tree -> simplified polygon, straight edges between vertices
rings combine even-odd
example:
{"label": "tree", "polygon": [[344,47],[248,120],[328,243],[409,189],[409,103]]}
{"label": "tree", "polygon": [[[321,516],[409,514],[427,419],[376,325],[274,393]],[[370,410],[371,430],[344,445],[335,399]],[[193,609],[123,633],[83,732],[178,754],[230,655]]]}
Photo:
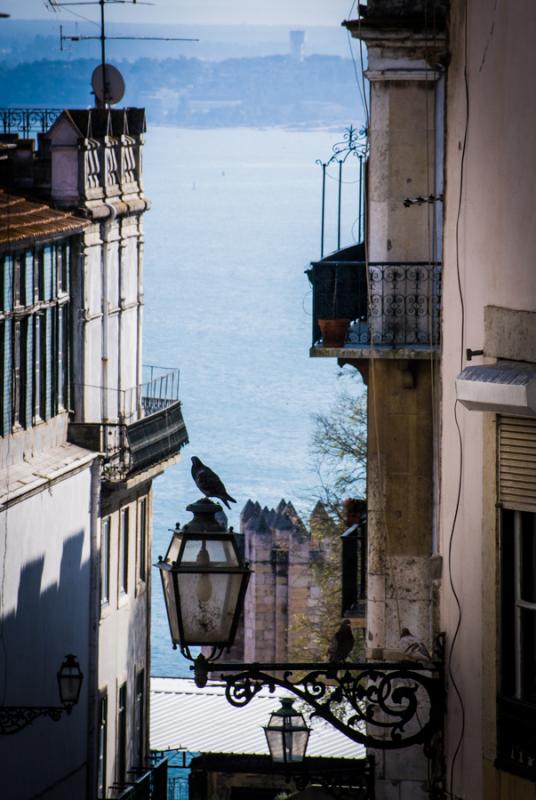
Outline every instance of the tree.
{"label": "tree", "polygon": [[319,485],[314,492],[314,501],[320,500],[329,512],[340,520],[344,520],[343,507],[343,500],[350,497],[364,497],[366,492],[367,434],[367,404],[366,393],[360,388],[351,392],[346,388],[339,392],[330,410],[326,413],[313,415],[314,428],[311,441],[311,450],[315,470],[319,478]]}
{"label": "tree", "polygon": [[[314,427],[311,443],[311,451],[320,483],[314,494],[315,506],[310,518],[310,533],[315,556],[311,564],[312,586],[311,596],[315,598],[308,612],[294,615],[290,623],[292,646],[291,658],[325,660],[329,643],[341,620],[341,535],[348,526],[348,498],[364,498],[366,482],[367,429],[366,393],[360,388],[352,392],[345,388],[337,395],[329,412],[313,415]],[[358,635],[352,657],[357,658],[363,653],[363,643]]]}

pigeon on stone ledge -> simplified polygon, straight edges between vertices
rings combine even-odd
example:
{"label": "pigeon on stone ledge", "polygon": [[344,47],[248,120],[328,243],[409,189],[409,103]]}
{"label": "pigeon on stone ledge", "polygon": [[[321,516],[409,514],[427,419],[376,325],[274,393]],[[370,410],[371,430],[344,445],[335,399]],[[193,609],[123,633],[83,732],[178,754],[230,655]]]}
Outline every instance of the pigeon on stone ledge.
{"label": "pigeon on stone ledge", "polygon": [[344,619],[332,639],[328,649],[328,658],[329,662],[337,662],[344,661],[352,651],[354,644],[354,638],[351,627],[351,621],[348,619]]}
{"label": "pigeon on stone ledge", "polygon": [[222,501],[226,507],[230,509],[229,501],[234,503],[237,501],[228,494],[223,483],[217,474],[208,467],[202,463],[200,459],[196,457],[191,457],[192,465],[191,473],[195,483],[202,493],[207,497],[215,497]]}
{"label": "pigeon on stone ledge", "polygon": [[401,631],[401,639],[400,637],[401,649],[403,650],[405,657],[415,660],[424,660],[431,661],[432,658],[425,644],[410,632],[408,628],[404,627]]}

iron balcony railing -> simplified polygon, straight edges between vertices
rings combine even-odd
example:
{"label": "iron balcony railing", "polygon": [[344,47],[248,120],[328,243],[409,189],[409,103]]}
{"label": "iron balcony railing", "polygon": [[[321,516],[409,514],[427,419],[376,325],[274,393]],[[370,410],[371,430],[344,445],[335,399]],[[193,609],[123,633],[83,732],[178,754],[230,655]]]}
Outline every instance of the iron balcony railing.
{"label": "iron balcony railing", "polygon": [[75,416],[69,427],[69,439],[74,443],[102,453],[104,457],[104,475],[110,482],[116,482],[176,455],[189,442],[179,397],[180,375],[179,370],[148,365],[143,367],[145,379],[144,383],[126,390],[113,390],[97,386],[77,385],[76,390],[83,412]]}
{"label": "iron balcony railing", "polygon": [[0,108],[0,134],[16,134],[20,135],[24,138],[29,138],[30,134],[45,133],[52,125],[62,112],[62,109],[50,108]]}
{"label": "iron balcony railing", "polygon": [[128,775],[128,780],[122,783],[113,785],[109,791],[107,800],[167,800],[167,775],[168,763],[167,759],[163,759],[152,766],[144,768],[129,770]]}
{"label": "iron balcony railing", "polygon": [[313,289],[313,349],[327,348],[321,329],[324,320],[346,320],[347,324],[343,331],[343,339],[338,346],[354,349],[373,348],[415,350],[438,350],[440,338],[441,264],[437,262],[398,262],[384,263],[336,258],[358,248],[350,248],[318,262],[313,262],[308,273]]}

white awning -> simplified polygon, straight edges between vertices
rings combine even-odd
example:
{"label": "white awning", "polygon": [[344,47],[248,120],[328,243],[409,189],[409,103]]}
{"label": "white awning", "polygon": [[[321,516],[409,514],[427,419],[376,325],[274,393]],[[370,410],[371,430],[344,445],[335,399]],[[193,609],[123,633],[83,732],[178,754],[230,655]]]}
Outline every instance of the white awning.
{"label": "white awning", "polygon": [[[269,720],[270,713],[279,707],[279,698],[292,695],[277,687],[273,694],[264,689],[244,707],[238,708],[233,706],[226,700],[224,683],[210,682],[202,689],[197,688],[192,679],[152,677],[151,681],[150,726],[150,749],[155,750],[182,750],[199,753],[269,754],[263,728]],[[323,720],[314,717],[310,722],[312,730],[307,751],[309,756],[352,758],[365,758],[365,747],[355,743]],[[295,708],[303,713],[307,707],[296,699]]]}
{"label": "white awning", "polygon": [[536,365],[522,362],[500,361],[496,364],[467,366],[456,378],[457,399],[469,410],[474,410],[521,416],[536,416]]}

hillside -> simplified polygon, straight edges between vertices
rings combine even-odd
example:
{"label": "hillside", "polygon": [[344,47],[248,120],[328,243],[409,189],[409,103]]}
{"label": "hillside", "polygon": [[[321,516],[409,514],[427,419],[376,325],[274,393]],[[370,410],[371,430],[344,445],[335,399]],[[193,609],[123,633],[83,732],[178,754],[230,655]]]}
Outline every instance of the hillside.
{"label": "hillside", "polygon": [[[228,59],[219,62],[188,58],[158,60],[144,58],[133,62],[125,61],[117,64],[124,75],[127,91],[123,101],[126,105],[146,107],[149,119],[154,122],[194,127],[295,125],[299,126],[344,125],[361,117],[361,108],[351,60],[333,56],[312,56],[300,62],[285,55]],[[71,61],[38,61],[13,65],[0,62],[0,106],[20,106],[85,107],[93,103],[90,86],[91,73],[97,62],[88,58]]]}

